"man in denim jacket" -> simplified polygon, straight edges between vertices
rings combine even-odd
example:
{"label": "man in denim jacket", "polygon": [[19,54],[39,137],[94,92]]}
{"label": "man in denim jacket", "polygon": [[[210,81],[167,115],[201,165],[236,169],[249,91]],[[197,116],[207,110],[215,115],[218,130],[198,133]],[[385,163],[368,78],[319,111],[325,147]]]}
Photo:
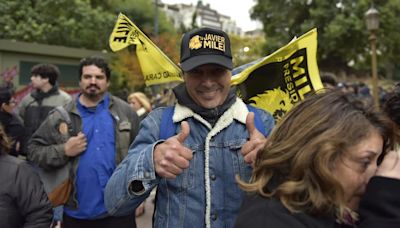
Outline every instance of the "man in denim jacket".
{"label": "man in denim jacket", "polygon": [[148,196],[153,188],[157,186],[157,195],[155,205],[154,227],[233,227],[234,222],[244,194],[237,185],[235,180],[237,176],[244,180],[249,180],[252,169],[251,165],[257,153],[266,144],[266,138],[258,131],[254,122],[256,114],[268,135],[274,124],[273,118],[264,111],[256,109],[254,114],[248,111],[248,107],[236,96],[234,88],[230,88],[232,61],[229,38],[225,32],[208,28],[200,28],[184,34],[181,45],[181,67],[184,73],[185,83],[178,85],[174,90],[178,103],[174,108],[172,120],[176,127],[175,134],[165,140],[160,138],[160,132],[167,130],[159,128],[165,108],[154,109],[143,121],[138,135],[130,148],[128,155],[117,168],[107,184],[105,192],[105,204],[110,214],[121,216],[133,213],[135,208]]}

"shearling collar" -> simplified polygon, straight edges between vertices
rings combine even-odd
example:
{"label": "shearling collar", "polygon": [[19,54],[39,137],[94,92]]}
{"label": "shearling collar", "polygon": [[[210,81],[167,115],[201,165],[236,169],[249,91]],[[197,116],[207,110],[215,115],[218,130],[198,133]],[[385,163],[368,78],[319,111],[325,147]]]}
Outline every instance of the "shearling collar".
{"label": "shearling collar", "polygon": [[[236,98],[236,100],[234,104],[221,116],[216,125],[223,121],[224,122],[229,121],[227,122],[232,122],[233,120],[234,119],[244,124],[246,123],[246,118],[249,111],[246,105],[240,98]],[[173,116],[173,122],[176,123],[180,122],[187,118],[192,117],[204,123],[211,128],[210,124],[206,121],[199,115],[187,107],[179,104],[175,104],[175,110]]]}

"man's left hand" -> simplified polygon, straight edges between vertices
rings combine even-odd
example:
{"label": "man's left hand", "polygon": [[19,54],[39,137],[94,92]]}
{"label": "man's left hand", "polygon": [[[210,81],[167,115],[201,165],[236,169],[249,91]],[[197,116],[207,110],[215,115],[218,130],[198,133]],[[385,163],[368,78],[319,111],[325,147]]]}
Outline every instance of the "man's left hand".
{"label": "man's left hand", "polygon": [[249,139],[243,146],[241,150],[242,155],[244,156],[244,160],[249,164],[253,165],[256,158],[258,152],[263,149],[267,141],[263,134],[259,132],[255,126],[254,121],[254,114],[253,112],[249,112],[246,118],[246,127],[249,133],[250,138]]}

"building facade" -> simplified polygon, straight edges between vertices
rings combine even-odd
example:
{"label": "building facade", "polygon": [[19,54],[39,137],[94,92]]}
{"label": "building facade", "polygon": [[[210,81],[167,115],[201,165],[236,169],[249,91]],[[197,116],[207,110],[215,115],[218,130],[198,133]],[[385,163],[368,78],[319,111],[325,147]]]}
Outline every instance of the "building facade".
{"label": "building facade", "polygon": [[78,88],[78,67],[80,59],[92,55],[99,55],[108,58],[108,54],[98,51],[74,48],[70,48],[62,46],[40,44],[23,42],[11,40],[0,40],[0,73],[3,79],[6,77],[12,77],[12,82],[17,90],[27,86],[31,82],[30,77],[31,77],[30,72],[31,67],[39,63],[48,63],[56,65],[59,67],[61,75],[58,80],[61,87]]}
{"label": "building facade", "polygon": [[235,21],[230,18],[229,16],[223,15],[211,8],[209,4],[203,4],[200,0],[196,5],[190,4],[170,4],[159,3],[159,8],[165,13],[167,17],[173,24],[176,29],[186,30],[195,26],[198,27],[207,27],[219,29],[223,30],[229,34],[238,35],[243,35],[242,29],[237,26]]}

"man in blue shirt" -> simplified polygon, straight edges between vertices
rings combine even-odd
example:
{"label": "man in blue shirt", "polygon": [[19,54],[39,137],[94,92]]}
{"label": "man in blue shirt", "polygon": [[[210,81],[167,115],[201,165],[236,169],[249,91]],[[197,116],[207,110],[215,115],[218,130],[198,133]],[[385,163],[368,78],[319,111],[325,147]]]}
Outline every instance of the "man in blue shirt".
{"label": "man in blue shirt", "polygon": [[[104,59],[99,57],[89,57],[80,61],[80,77],[79,85],[82,91],[75,100],[67,104],[65,108],[70,117],[72,126],[68,126],[58,112],[52,112],[41,126],[35,133],[30,144],[29,158],[41,167],[48,170],[63,166],[71,161],[72,167],[73,190],[64,208],[64,219],[63,224],[64,228],[73,227],[113,227],[127,227],[131,228],[136,226],[134,214],[121,217],[114,217],[109,215],[104,205],[104,189],[117,164],[126,156],[129,145],[137,134],[139,121],[137,116],[127,103],[107,92],[110,82],[110,70]],[[72,127],[76,134],[69,132],[68,127]]]}

